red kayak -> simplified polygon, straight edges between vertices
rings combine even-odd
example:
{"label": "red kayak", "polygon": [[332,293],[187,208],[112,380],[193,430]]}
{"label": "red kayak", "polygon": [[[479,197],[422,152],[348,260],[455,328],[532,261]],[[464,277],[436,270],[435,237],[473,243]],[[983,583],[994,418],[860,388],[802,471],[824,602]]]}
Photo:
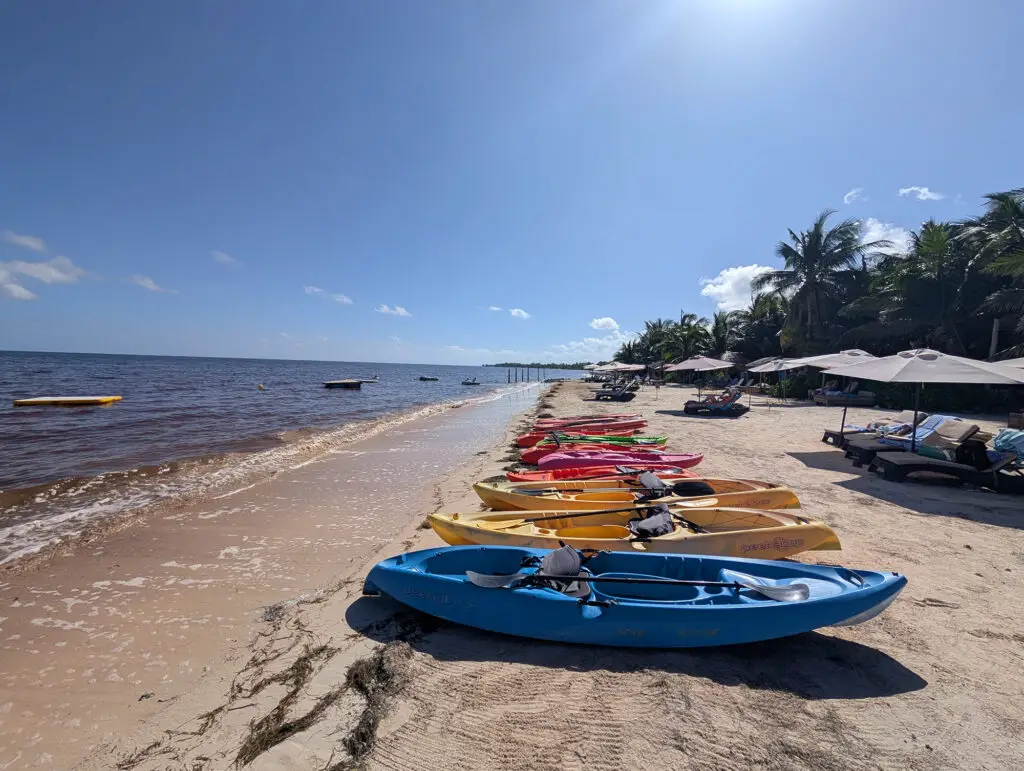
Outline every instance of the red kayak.
{"label": "red kayak", "polygon": [[647,421],[642,419],[621,420],[602,422],[574,423],[558,423],[552,424],[540,421],[536,422],[533,431],[551,431],[555,430],[570,431],[587,430],[592,429],[615,430],[641,429],[647,427]]}
{"label": "red kayak", "polygon": [[552,433],[558,433],[560,440],[567,436],[571,440],[571,436],[613,436],[630,437],[635,433],[634,429],[608,429],[600,427],[586,427],[582,429],[574,428],[568,431],[535,431],[518,436],[516,442],[519,447],[532,447],[541,441],[550,437]]}
{"label": "red kayak", "polygon": [[538,464],[544,470],[570,467],[612,467],[626,465],[656,463],[663,463],[683,468],[687,468],[697,465],[704,458],[702,453],[663,453],[647,450],[625,451],[620,446],[612,450],[603,449],[571,450],[560,449],[560,451],[547,454],[540,458]]}
{"label": "red kayak", "polygon": [[626,479],[635,478],[637,474],[643,471],[655,471],[659,477],[667,480],[685,478],[696,478],[702,475],[678,467],[665,464],[644,464],[627,467],[631,470],[627,472],[621,472],[605,467],[575,468],[563,468],[548,470],[512,472],[507,472],[506,476],[510,481],[517,482],[540,481],[552,481],[578,479]]}
{"label": "red kayak", "polygon": [[541,458],[554,453],[560,453],[576,451],[591,451],[606,450],[614,452],[645,450],[661,451],[661,446],[653,442],[648,445],[632,445],[628,446],[612,443],[599,443],[591,442],[575,444],[567,441],[563,441],[559,444],[536,445],[521,452],[522,463],[537,464]]}
{"label": "red kayak", "polygon": [[627,420],[641,418],[642,415],[634,413],[628,414],[594,414],[570,416],[561,417],[543,418],[539,419],[540,422],[584,422],[592,420],[609,420],[622,419]]}

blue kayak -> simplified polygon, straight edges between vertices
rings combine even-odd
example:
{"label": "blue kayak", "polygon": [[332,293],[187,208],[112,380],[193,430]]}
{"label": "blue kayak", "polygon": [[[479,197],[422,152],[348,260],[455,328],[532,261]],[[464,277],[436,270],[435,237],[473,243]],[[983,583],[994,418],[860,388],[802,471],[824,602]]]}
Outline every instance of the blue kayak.
{"label": "blue kayak", "polygon": [[472,545],[431,549],[403,554],[378,563],[365,579],[364,594],[385,594],[406,605],[442,619],[495,632],[545,640],[598,645],[665,648],[700,647],[753,642],[797,634],[824,627],[858,624],[875,616],[893,602],[908,580],[901,574],[786,562],[711,556],[617,552],[600,552],[575,558],[578,573],[552,572],[550,561],[540,564],[551,551],[527,548]]}

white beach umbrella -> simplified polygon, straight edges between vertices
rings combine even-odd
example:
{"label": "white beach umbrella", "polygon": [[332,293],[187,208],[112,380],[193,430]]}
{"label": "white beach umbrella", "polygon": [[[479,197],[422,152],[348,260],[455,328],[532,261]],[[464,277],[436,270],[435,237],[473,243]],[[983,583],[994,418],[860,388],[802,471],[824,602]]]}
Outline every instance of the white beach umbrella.
{"label": "white beach umbrella", "polygon": [[[914,409],[915,413],[914,426],[916,426],[921,385],[926,383],[963,384],[1001,384],[1024,385],[1024,371],[1002,362],[993,363],[945,354],[929,349],[916,349],[901,352],[891,356],[871,359],[852,365],[827,369],[824,374],[884,382],[915,383]],[[911,450],[916,450],[916,431],[912,433]],[[846,412],[844,408],[843,425]]]}
{"label": "white beach umbrella", "polygon": [[856,364],[878,358],[865,351],[858,349],[849,349],[833,354],[827,354],[791,360],[798,363],[802,366],[810,366],[825,369]]}
{"label": "white beach umbrella", "polygon": [[665,371],[711,371],[730,368],[736,366],[731,362],[711,358],[703,356],[694,356],[682,362],[665,367]]}
{"label": "white beach umbrella", "polygon": [[804,366],[798,359],[786,359],[782,358],[748,369],[749,372],[762,373],[784,371],[795,369]]}
{"label": "white beach umbrella", "polygon": [[1015,359],[1007,360],[991,363],[1005,365],[1017,368],[1024,368],[1024,358],[1019,358]]}
{"label": "white beach umbrella", "polygon": [[588,364],[583,367],[584,370],[595,370],[599,368],[599,365],[595,364]]}

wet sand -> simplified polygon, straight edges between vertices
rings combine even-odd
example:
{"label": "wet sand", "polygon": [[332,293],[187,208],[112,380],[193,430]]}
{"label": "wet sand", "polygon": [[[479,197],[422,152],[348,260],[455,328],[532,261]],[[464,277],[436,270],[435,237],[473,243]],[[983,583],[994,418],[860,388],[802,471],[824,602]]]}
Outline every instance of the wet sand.
{"label": "wet sand", "polygon": [[204,499],[156,510],[28,568],[0,573],[0,649],[4,666],[0,681],[0,768],[70,768],[82,757],[111,742],[140,721],[157,715],[207,681],[228,681],[250,655],[251,642],[264,632],[263,624],[301,603],[321,601],[350,570],[436,506],[443,477],[505,437],[509,417],[535,405],[537,389],[399,424],[373,437],[341,446],[325,456],[303,460],[265,480]]}
{"label": "wet sand", "polygon": [[[1024,502],[991,493],[885,482],[843,460],[842,453],[819,442],[823,427],[837,427],[841,410],[794,403],[774,406],[755,398],[753,412],[736,420],[687,417],[681,414],[689,389],[644,390],[631,405],[593,403],[587,386],[567,383],[541,402],[553,414],[636,411],[648,417],[651,433],[669,435],[672,449],[706,452],[701,469],[709,476],[740,476],[784,483],[798,492],[807,513],[833,525],[844,549],[800,559],[906,572],[910,584],[885,614],[865,624],[749,646],[688,651],[627,651],[524,641],[431,621],[387,599],[360,597],[361,578],[377,558],[441,543],[419,525],[426,510],[478,510],[471,481],[502,472],[515,426],[491,450],[440,478],[411,518],[412,506],[362,548],[330,546],[310,551],[303,570],[279,571],[280,586],[306,592],[305,599],[282,591],[260,601],[279,599],[251,638],[236,637],[234,651],[205,673],[166,691],[170,702],[129,704],[82,768],[221,769],[242,761],[252,768],[500,769],[734,768],[1012,768],[1024,765],[1024,610]],[[253,494],[253,504],[287,512],[290,490],[281,479]],[[235,585],[278,570],[273,556]],[[218,565],[222,541],[209,546],[204,564]],[[882,410],[851,410],[850,422],[865,421]],[[3,716],[5,732],[18,718],[21,703]],[[258,614],[260,603],[239,604],[239,616]],[[206,623],[223,640],[228,636],[215,617]],[[237,526],[229,545],[248,548]],[[317,595],[309,571],[330,587]],[[147,591],[130,585],[112,585],[104,591]],[[132,649],[138,657],[153,649],[148,642]],[[149,576],[127,569],[118,580]],[[201,602],[190,602],[194,616],[204,613]]]}

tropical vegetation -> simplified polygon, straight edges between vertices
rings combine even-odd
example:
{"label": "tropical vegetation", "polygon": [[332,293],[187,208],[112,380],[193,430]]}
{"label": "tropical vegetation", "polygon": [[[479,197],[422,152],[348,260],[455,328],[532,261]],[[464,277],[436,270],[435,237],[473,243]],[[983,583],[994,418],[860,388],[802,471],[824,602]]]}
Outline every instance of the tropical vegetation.
{"label": "tropical vegetation", "polygon": [[753,283],[753,295],[747,309],[717,312],[711,320],[684,311],[679,318],[647,321],[644,330],[621,347],[614,359],[628,363],[675,362],[698,354],[719,357],[739,356],[748,361],[771,356],[803,356],[860,347],[880,356],[911,348],[927,347],[976,359],[1024,356],[1024,188],[985,195],[983,210],[975,217],[959,222],[925,221],[903,246],[883,240],[867,240],[863,223],[849,219],[833,223],[834,211],[823,211],[805,231],[788,230],[788,237],[776,245],[775,254],[784,263],[782,268],[761,274]]}

